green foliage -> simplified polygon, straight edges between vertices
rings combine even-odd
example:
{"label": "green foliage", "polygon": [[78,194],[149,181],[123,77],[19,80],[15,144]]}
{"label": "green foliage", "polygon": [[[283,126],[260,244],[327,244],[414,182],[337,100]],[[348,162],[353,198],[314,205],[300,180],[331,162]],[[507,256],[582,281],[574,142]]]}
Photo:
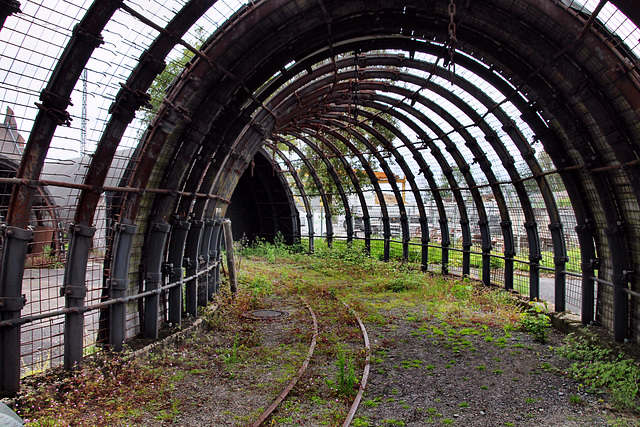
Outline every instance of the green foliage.
{"label": "green foliage", "polygon": [[[355,176],[362,189],[372,188],[371,182],[358,156],[362,156],[369,165],[379,164],[373,151],[381,151],[385,149],[385,143],[380,140],[385,139],[390,142],[394,142],[395,136],[387,127],[383,126],[380,122],[385,121],[395,127],[397,120],[388,113],[378,113],[379,119],[374,119],[370,121],[373,133],[363,132],[367,143],[358,138],[348,129],[336,129],[338,137],[330,133],[323,135],[323,139],[309,138],[315,147],[309,143],[290,138],[290,143],[298,146],[305,156],[308,163],[302,163],[300,170],[300,176],[307,194],[312,195],[320,194],[313,174],[314,172],[328,200],[330,212],[334,215],[343,214],[344,207],[339,197],[334,197],[338,190],[333,174],[337,176],[344,191],[348,193],[354,191],[355,187],[350,176]],[[363,107],[359,111],[368,112],[376,112],[369,108]],[[364,115],[358,118],[363,119]]]}
{"label": "green foliage", "polygon": [[242,349],[242,345],[238,346],[239,337],[240,339],[239,335],[236,335],[232,348],[222,354],[222,359],[225,364],[230,364],[235,363],[238,359],[238,352],[241,347]]}
{"label": "green foliage", "polygon": [[470,285],[470,281],[468,277],[464,277],[462,281],[456,280],[453,285],[451,289],[453,296],[457,299],[465,299],[469,297],[473,290],[472,286]]}
{"label": "green foliage", "polygon": [[362,417],[357,417],[355,418],[354,418],[351,424],[352,426],[357,427],[368,427],[372,425],[364,418]]}
{"label": "green foliage", "polygon": [[343,351],[338,352],[338,358],[336,362],[337,372],[337,394],[344,396],[351,396],[357,393],[356,385],[358,381],[357,381],[354,370],[354,364],[352,359],[347,357]]}
{"label": "green foliage", "polygon": [[289,246],[285,244],[285,240],[282,233],[278,232],[275,237],[273,243],[267,241],[259,238],[253,242],[243,247],[241,252],[242,256],[250,257],[251,256],[264,258],[269,262],[274,263],[291,254],[300,251],[300,245]]}
{"label": "green foliage", "polygon": [[[185,47],[176,58],[169,61],[163,71],[157,75],[155,79],[149,88],[148,93],[150,96],[149,105],[141,109],[142,115],[141,119],[144,124],[150,124],[161,106],[166,95],[170,88],[172,83],[179,75],[195,54]],[[204,41],[206,35],[203,28],[201,27],[196,30],[196,39],[194,43],[196,48],[200,48]]]}
{"label": "green foliage", "polygon": [[622,354],[615,354],[614,351],[601,345],[596,336],[577,336],[571,333],[565,340],[564,345],[557,348],[558,353],[567,358],[576,361],[567,372],[584,383],[593,391],[600,388],[606,388],[611,394],[613,403],[617,408],[630,409],[636,411],[640,411],[638,399],[640,376],[640,366],[637,360],[627,358]]}
{"label": "green foliage", "polygon": [[68,425],[139,425],[142,421],[142,415],[145,411],[158,414],[165,420],[173,421],[180,412],[174,398],[167,398],[168,383],[156,369],[134,362],[123,361],[110,355],[108,360],[98,357],[86,362],[77,369],[53,381],[34,378],[29,384],[28,392],[20,395],[17,401],[17,414],[29,425],[49,426]]}
{"label": "green foliage", "polygon": [[520,324],[522,328],[533,335],[535,340],[541,342],[546,342],[551,324],[549,316],[545,314],[545,310],[538,304],[534,302],[530,304],[529,310],[521,314]]}

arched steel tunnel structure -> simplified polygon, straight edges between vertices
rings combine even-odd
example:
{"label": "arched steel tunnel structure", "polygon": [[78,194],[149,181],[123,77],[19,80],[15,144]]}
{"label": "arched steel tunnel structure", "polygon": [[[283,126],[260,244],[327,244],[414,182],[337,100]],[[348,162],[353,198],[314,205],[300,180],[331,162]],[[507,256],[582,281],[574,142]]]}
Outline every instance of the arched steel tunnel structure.
{"label": "arched steel tunnel structure", "polygon": [[[550,285],[555,310],[573,309],[585,323],[599,322],[618,341],[640,339],[640,126],[639,9],[633,0],[575,2],[570,0],[258,0],[243,4],[228,1],[188,0],[171,2],[87,1],[80,5],[4,0],[0,16],[0,40],[3,102],[17,104],[26,144],[16,177],[0,178],[11,191],[3,227],[0,266],[0,374],[2,391],[17,390],[25,355],[34,358],[38,321],[54,322],[60,329],[46,343],[52,363],[71,367],[80,361],[88,341],[118,350],[133,335],[157,336],[161,320],[179,324],[184,313],[193,314],[217,289],[222,218],[231,217],[235,235],[306,243],[311,251],[320,236],[330,245],[346,240],[369,251],[380,247],[381,259],[399,258],[448,274],[464,274],[539,298],[543,279]],[[32,235],[28,218],[40,187],[67,188],[70,197],[60,204],[68,217],[68,249],[63,269],[47,273],[48,283],[60,283],[62,298],[57,299],[31,282],[41,276],[24,268]],[[78,173],[51,174],[48,164],[73,164]],[[101,313],[94,329],[85,326],[93,309]],[[83,156],[77,161],[68,153],[81,143]],[[168,83],[157,91],[159,75]]]}

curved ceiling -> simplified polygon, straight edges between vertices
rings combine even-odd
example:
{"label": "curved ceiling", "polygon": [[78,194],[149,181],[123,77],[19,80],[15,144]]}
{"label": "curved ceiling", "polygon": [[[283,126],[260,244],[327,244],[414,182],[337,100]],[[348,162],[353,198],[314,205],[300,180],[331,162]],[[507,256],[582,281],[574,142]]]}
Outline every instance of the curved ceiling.
{"label": "curved ceiling", "polygon": [[[353,0],[266,0],[235,7],[224,2],[190,0],[173,8],[157,5],[157,10],[130,2],[97,2],[68,14],[68,22],[77,24],[47,75],[19,171],[7,217],[8,226],[26,228],[34,186],[61,125],[68,124],[71,93],[77,93],[83,68],[103,63],[101,42],[115,31],[126,41],[125,16],[137,22],[129,27],[141,36],[130,44],[133,53],[112,51],[113,56],[133,59],[128,74],[110,73],[111,78],[125,80],[118,91],[103,96],[113,101],[92,134],[96,146],[79,190],[75,224],[91,226],[115,151],[133,139],[137,147],[121,175],[122,201],[117,212],[117,221],[149,230],[152,223],[168,223],[174,218],[206,219],[224,215],[240,178],[261,148],[272,155],[274,170],[285,173],[304,205],[309,228],[313,227],[309,198],[320,197],[325,207],[327,236],[332,236],[331,195],[312,166],[322,161],[337,189],[335,195],[347,219],[347,239],[354,238],[354,207],[361,211],[367,243],[373,226],[366,192],[376,193],[387,241],[391,234],[390,205],[397,206],[405,255],[411,238],[411,216],[419,219],[423,247],[429,243],[430,217],[424,206],[434,201],[441,238],[436,247],[448,248],[451,222],[460,222],[462,247],[468,249],[477,228],[484,262],[496,255],[492,246],[497,229],[505,246],[499,257],[512,261],[517,250],[514,234],[527,235],[529,262],[539,265],[541,236],[548,235],[554,258],[556,279],[556,308],[563,309],[568,250],[575,247],[585,278],[581,292],[593,294],[594,268],[603,286],[598,290],[601,299],[613,301],[614,310],[600,315],[619,340],[638,333],[636,319],[629,320],[628,311],[636,313],[640,256],[640,82],[636,41],[640,17],[632,0],[603,1],[588,9],[573,2],[544,0]],[[147,128],[135,115],[149,100],[148,90],[168,59],[187,49],[194,56],[163,93],[160,108]],[[206,36],[199,50],[182,39],[196,27]],[[311,193],[302,186],[301,166],[306,164],[316,188]],[[571,205],[576,231],[564,229],[566,206]],[[458,216],[451,218],[447,193],[456,207]],[[26,50],[15,37],[17,25],[13,26],[13,46]],[[407,196],[418,212],[409,216]],[[617,30],[630,27],[624,38],[610,29]],[[492,282],[486,263],[482,279]],[[552,162],[543,163],[541,153],[546,152]],[[616,18],[598,19],[602,13]]]}

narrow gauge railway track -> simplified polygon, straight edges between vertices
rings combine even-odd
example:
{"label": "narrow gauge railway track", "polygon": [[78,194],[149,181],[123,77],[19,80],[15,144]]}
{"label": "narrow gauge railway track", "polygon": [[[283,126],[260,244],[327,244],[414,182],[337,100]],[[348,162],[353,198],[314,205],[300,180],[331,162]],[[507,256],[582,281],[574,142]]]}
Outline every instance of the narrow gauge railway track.
{"label": "narrow gauge railway track", "polygon": [[[306,357],[294,377],[281,392],[273,402],[260,416],[252,425],[252,427],[258,427],[264,424],[286,399],[289,394],[303,376],[312,360],[317,343],[319,330],[317,318],[315,312],[305,298],[299,296],[309,312],[313,322],[313,332],[312,339]],[[369,375],[371,352],[369,340],[366,327],[357,314],[347,303],[341,302],[353,316],[358,324],[362,334],[363,342],[365,349],[365,360],[362,377],[361,378],[358,391],[352,403],[349,411],[342,426],[347,427],[351,424],[363,395]]]}

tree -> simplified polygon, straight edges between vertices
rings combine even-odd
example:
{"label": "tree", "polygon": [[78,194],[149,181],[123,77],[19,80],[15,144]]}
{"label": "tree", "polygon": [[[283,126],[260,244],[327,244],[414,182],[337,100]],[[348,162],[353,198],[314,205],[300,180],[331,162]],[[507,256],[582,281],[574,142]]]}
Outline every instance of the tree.
{"label": "tree", "polygon": [[[141,121],[146,125],[149,125],[157,113],[161,106],[165,95],[171,87],[173,82],[180,74],[195,55],[193,52],[185,47],[178,56],[178,57],[169,61],[164,69],[154,80],[148,90],[150,97],[150,105],[141,109],[142,113]],[[198,50],[205,41],[205,32],[204,28],[200,27],[195,31],[196,41],[195,46]]]}
{"label": "tree", "polygon": [[[328,199],[331,213],[335,215],[342,213],[344,209],[340,197],[336,197],[338,190],[335,182],[324,160],[331,164],[342,185],[344,191],[348,193],[356,190],[341,158],[352,169],[362,190],[371,189],[373,186],[358,156],[344,143],[339,138],[327,133],[324,137],[341,153],[337,155],[320,138],[311,138],[321,151],[320,155],[310,146],[298,140],[298,145],[321,182]],[[375,153],[348,130],[340,129],[337,132],[349,141],[358,151],[374,171],[379,171],[380,167]],[[307,194],[317,194],[318,190],[306,164],[302,164],[300,171],[301,178]],[[375,151],[382,152],[386,151],[385,144],[361,128],[359,132],[363,134]],[[370,125],[388,141],[393,143],[395,136],[391,131],[381,124],[379,120],[376,120]],[[388,114],[383,113],[379,116],[394,127],[397,120]],[[374,110],[367,110],[375,114]]]}

